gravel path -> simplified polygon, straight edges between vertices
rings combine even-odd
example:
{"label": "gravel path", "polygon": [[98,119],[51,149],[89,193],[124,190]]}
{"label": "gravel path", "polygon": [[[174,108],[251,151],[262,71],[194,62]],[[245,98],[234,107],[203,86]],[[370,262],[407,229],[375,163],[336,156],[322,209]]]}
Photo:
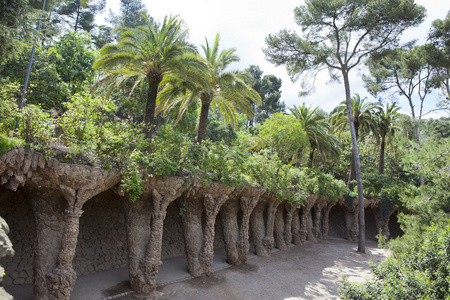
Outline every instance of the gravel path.
{"label": "gravel path", "polygon": [[305,245],[300,247],[296,246],[291,247],[289,251],[279,251],[266,258],[257,257],[250,260],[244,266],[234,266],[214,273],[209,277],[191,279],[158,288],[158,299],[176,299],[203,300],[218,299],[222,300],[229,299],[265,299],[269,300],[276,299],[292,300],[303,299],[339,299],[338,290],[342,282],[342,275],[346,276],[353,281],[363,281],[370,272],[369,260],[377,263],[387,256],[387,251],[377,248],[377,243],[373,241],[366,241],[366,254],[361,254],[356,252],[357,243],[345,240],[331,238],[327,240],[320,240],[315,243],[309,242]]}

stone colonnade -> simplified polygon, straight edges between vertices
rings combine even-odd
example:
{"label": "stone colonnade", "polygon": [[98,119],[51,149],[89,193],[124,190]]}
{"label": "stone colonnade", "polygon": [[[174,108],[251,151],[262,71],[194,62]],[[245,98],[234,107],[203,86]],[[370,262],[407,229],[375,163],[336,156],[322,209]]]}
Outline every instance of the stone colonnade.
{"label": "stone colonnade", "polygon": [[[329,214],[334,205],[345,206],[344,202],[333,204],[327,198],[310,195],[302,205],[278,200],[273,193],[260,186],[250,186],[242,188],[231,187],[215,181],[206,186],[200,185],[198,180],[181,177],[158,178],[152,177],[147,180],[143,194],[133,204],[120,189],[120,172],[113,170],[105,170],[100,167],[62,163],[55,159],[47,160],[42,154],[29,150],[20,149],[9,152],[0,159],[0,184],[11,190],[23,192],[33,212],[35,229],[34,254],[34,299],[69,299],[77,277],[73,264],[79,229],[79,220],[83,212],[83,205],[97,195],[107,190],[112,190],[120,196],[125,217],[128,249],[128,263],[130,286],[142,299],[154,299],[157,275],[162,264],[161,255],[164,222],[169,204],[175,202],[181,216],[189,272],[196,277],[210,274],[214,253],[215,223],[220,221],[223,232],[227,261],[230,265],[240,265],[246,263],[251,243],[257,256],[271,256],[273,247],[288,251],[291,244],[302,245],[307,240],[327,239],[329,229]],[[358,230],[357,203],[352,210],[345,209],[345,223],[348,239],[355,240]],[[378,199],[367,200],[365,206],[374,211],[376,227],[389,237],[388,221],[381,218],[378,207]]]}

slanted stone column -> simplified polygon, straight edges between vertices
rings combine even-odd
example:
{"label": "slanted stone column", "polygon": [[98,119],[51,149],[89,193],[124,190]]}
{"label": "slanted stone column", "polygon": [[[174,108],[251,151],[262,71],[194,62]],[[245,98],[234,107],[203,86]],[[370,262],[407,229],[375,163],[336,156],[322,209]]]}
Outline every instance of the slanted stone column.
{"label": "slanted stone column", "polygon": [[204,204],[206,211],[206,223],[204,233],[204,239],[203,248],[200,257],[200,261],[202,265],[204,273],[208,276],[210,275],[213,261],[214,249],[215,223],[217,215],[221,207],[229,198],[229,196],[225,194],[221,195],[217,198],[213,198],[211,194],[205,194],[204,200]]}
{"label": "slanted stone column", "polygon": [[303,244],[306,240],[307,239],[312,241],[316,241],[316,240],[312,232],[311,210],[316,202],[318,196],[312,195],[305,200],[305,206],[301,208],[300,215],[300,220],[301,225],[299,233],[300,233],[300,238]]}
{"label": "slanted stone column", "polygon": [[347,233],[347,239],[353,241],[357,241],[358,236],[359,232],[358,213],[358,206],[356,205],[355,204],[353,210],[345,209],[345,218]]}
{"label": "slanted stone column", "polygon": [[[182,218],[186,249],[189,271],[195,278],[205,274],[209,276],[213,260],[214,249],[215,225],[216,219],[221,207],[229,199],[229,195],[234,191],[234,187],[230,187],[218,182],[213,182],[207,187],[201,187],[194,185],[188,190],[187,194],[183,196],[183,200],[181,204],[184,212]],[[203,211],[207,217],[203,224],[202,219]]]}
{"label": "slanted stone column", "polygon": [[161,258],[161,254],[163,230],[164,221],[168,205],[181,196],[185,189],[184,187],[185,179],[180,177],[172,177],[166,180],[155,177],[151,177],[146,183],[143,195],[135,203],[131,203],[124,198],[123,204],[126,212],[127,226],[127,235],[129,254],[129,264],[130,284],[133,290],[139,294],[138,297],[145,299],[155,299],[155,295],[157,275],[162,264]]}
{"label": "slanted stone column", "polygon": [[66,220],[64,231],[61,242],[61,248],[58,256],[56,268],[48,276],[51,287],[49,299],[69,299],[77,277],[75,271],[72,266],[72,262],[75,255],[75,251],[77,243],[77,239],[79,231],[79,219],[83,212],[79,207],[73,207],[75,208],[65,210]]}
{"label": "slanted stone column", "polygon": [[219,214],[222,223],[223,233],[225,243],[225,247],[227,258],[227,262],[232,265],[240,265],[239,258],[238,242],[240,231],[238,221],[238,215],[240,207],[239,195],[232,195],[229,200],[225,202],[221,209]]}
{"label": "slanted stone column", "polygon": [[265,230],[264,213],[267,203],[267,198],[265,197],[258,202],[252,213],[250,217],[250,223],[252,230],[252,237],[256,255],[261,256],[268,256],[267,252],[263,245],[263,239],[265,235]]}
{"label": "slanted stone column", "polygon": [[295,245],[303,245],[306,239],[306,233],[304,239],[302,240],[300,232],[301,228],[300,219],[300,206],[298,205],[295,209],[292,215],[292,238]]}
{"label": "slanted stone column", "polygon": [[[293,229],[293,222],[294,214],[298,208],[298,204],[296,203],[287,203],[285,204],[286,216],[284,230],[283,234],[286,245],[289,250],[289,248],[293,240],[292,227]],[[297,218],[298,220],[298,215]]]}
{"label": "slanted stone column", "polygon": [[201,276],[204,273],[200,263],[199,256],[202,247],[203,235],[202,220],[201,220],[203,209],[203,202],[201,198],[183,198],[181,203],[183,210],[182,220],[187,260],[189,272],[192,276],[197,277]]}
{"label": "slanted stone column", "polygon": [[327,239],[328,238],[329,226],[329,214],[334,204],[330,202],[329,201],[325,207],[324,205],[323,212],[323,219],[322,226],[321,230],[323,239]]}
{"label": "slanted stone column", "polygon": [[247,196],[242,196],[240,201],[240,205],[243,212],[240,230],[239,235],[238,249],[239,257],[239,264],[243,264],[247,261],[247,257],[249,250],[249,229],[250,217],[252,213],[259,201],[261,195],[265,192],[266,188],[262,187],[258,187],[256,188],[251,188],[251,194]]}
{"label": "slanted stone column", "polygon": [[133,290],[139,293],[144,293],[145,280],[145,276],[140,267],[140,262],[144,255],[146,247],[150,237],[151,219],[153,209],[151,201],[148,201],[148,195],[143,195],[134,202],[130,201],[127,196],[122,197],[122,205],[124,210],[126,222],[127,241],[128,251],[128,266],[130,285]]}
{"label": "slanted stone column", "polygon": [[[252,229],[253,239],[256,255],[266,257],[271,255],[272,250],[274,243],[274,226],[275,216],[279,202],[273,193],[266,194],[261,201],[257,204],[250,218]],[[264,221],[264,213],[265,209],[267,211],[266,216],[268,217]]]}
{"label": "slanted stone column", "polygon": [[274,235],[276,247],[280,250],[288,250],[289,248],[286,241],[284,236],[285,228],[284,216],[285,210],[285,202],[283,202],[278,205],[275,215],[274,228]]}
{"label": "slanted stone column", "polygon": [[379,207],[378,207],[371,208],[374,210],[375,222],[376,222],[377,234],[381,232],[381,234],[385,236],[387,241],[390,237],[390,235],[389,222],[392,215],[397,209],[398,208],[394,207],[388,216],[383,216]]}
{"label": "slanted stone column", "polygon": [[326,206],[326,202],[325,201],[321,201],[323,202],[316,203],[314,207],[313,222],[313,226],[312,230],[314,237],[318,239],[321,238],[322,238],[321,230],[322,218],[322,211],[325,206]]}

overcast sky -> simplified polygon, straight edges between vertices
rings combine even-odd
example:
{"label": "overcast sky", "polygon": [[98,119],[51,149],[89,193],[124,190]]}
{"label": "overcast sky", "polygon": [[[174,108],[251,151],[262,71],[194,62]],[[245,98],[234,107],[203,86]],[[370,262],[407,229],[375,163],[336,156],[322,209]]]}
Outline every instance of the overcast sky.
{"label": "overcast sky", "polygon": [[[290,108],[294,105],[300,105],[304,102],[308,105],[318,106],[329,112],[345,98],[343,85],[338,83],[328,84],[328,73],[324,72],[317,81],[315,92],[309,96],[299,98],[298,93],[301,89],[299,83],[291,83],[284,66],[276,67],[264,59],[264,55],[261,49],[266,47],[264,39],[269,33],[275,33],[285,28],[300,32],[300,28],[294,23],[293,11],[296,6],[303,4],[303,0],[281,0],[277,1],[269,0],[192,0],[188,1],[184,0],[142,0],[147,7],[149,13],[154,19],[161,21],[169,14],[178,15],[185,21],[189,29],[190,36],[189,40],[200,48],[205,42],[205,37],[212,43],[217,32],[221,35],[220,49],[236,48],[240,62],[230,66],[231,69],[242,70],[253,64],[261,67],[265,75],[272,74],[282,79],[282,99]],[[420,27],[411,29],[404,33],[403,40],[419,39],[423,42],[434,19],[444,19],[450,8],[450,0],[415,0],[419,4],[424,6],[427,10],[427,17]],[[361,77],[365,70],[353,70],[350,83],[352,94],[359,93],[362,97],[367,96],[369,100],[376,101],[364,89]],[[108,1],[107,7],[117,13],[119,9],[119,0]],[[409,109],[405,101],[399,101],[405,113],[409,113]]]}

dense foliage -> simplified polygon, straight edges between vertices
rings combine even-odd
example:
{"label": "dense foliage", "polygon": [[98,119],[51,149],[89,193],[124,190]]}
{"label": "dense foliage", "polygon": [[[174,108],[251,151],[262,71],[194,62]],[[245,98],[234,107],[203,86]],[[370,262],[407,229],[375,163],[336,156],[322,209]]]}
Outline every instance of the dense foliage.
{"label": "dense foliage", "polygon": [[372,265],[373,276],[366,281],[364,285],[359,285],[345,280],[340,294],[343,300],[352,299],[356,299],[360,300],[367,299],[450,299],[450,223],[443,225],[434,225],[430,227],[424,235],[420,245],[416,247],[411,247],[407,251],[396,257],[390,256],[378,266]]}
{"label": "dense foliage", "polygon": [[[364,196],[380,198],[381,218],[387,218],[396,208],[404,235],[387,243],[396,255],[374,270],[376,279],[361,287],[346,282],[343,295],[349,299],[368,297],[407,298],[411,295],[433,298],[448,298],[448,267],[444,262],[448,244],[450,211],[450,118],[423,120],[425,97],[432,91],[440,91],[439,108],[448,110],[449,79],[448,38],[449,17],[433,22],[427,44],[397,48],[397,38],[403,29],[420,21],[425,11],[413,1],[349,1],[309,0],[295,10],[295,18],[300,25],[309,30],[309,35],[301,37],[287,30],[268,36],[266,54],[273,63],[286,65],[293,79],[324,67],[342,71],[344,82],[348,81],[348,71],[367,58],[370,76],[365,78],[368,90],[376,95],[394,90],[410,100],[412,118],[399,114],[400,108],[394,103],[371,103],[357,95],[350,95],[329,114],[318,107],[294,106],[287,114],[281,92],[281,80],[273,75],[263,75],[263,70],[253,65],[244,71],[230,70],[229,66],[238,61],[237,48],[219,50],[219,34],[210,45],[207,39],[201,56],[190,42],[186,24],[178,17],[168,17],[161,23],[149,16],[140,0],[121,0],[121,13],[113,16],[110,21],[115,28],[95,25],[94,17],[103,7],[105,1],[93,1],[82,7],[86,1],[49,1],[45,11],[53,13],[45,19],[40,34],[33,27],[38,18],[37,8],[30,1],[0,1],[0,156],[17,147],[32,148],[63,161],[119,170],[122,175],[121,189],[133,202],[141,196],[144,181],[150,176],[167,177],[173,175],[199,180],[204,186],[215,180],[234,186],[262,185],[277,199],[301,204],[312,194],[329,198],[334,203],[343,200],[351,207],[357,194],[354,188],[355,159],[352,155],[352,141],[359,147],[361,178]],[[33,41],[39,36],[23,109],[18,109]],[[320,18],[336,20],[344,27],[337,34],[324,37]],[[353,139],[350,135],[347,108],[349,103],[353,110]],[[389,18],[378,20],[371,15],[395,7],[399,9],[383,15]],[[352,31],[360,38],[362,49],[353,48]],[[409,83],[415,86],[409,94],[400,90]],[[341,9],[338,14],[323,15],[323,9],[330,12]],[[342,54],[332,50],[341,42]],[[358,49],[346,56],[342,49]],[[386,40],[380,38],[390,32],[396,33]],[[329,43],[322,43],[324,38],[330,38]],[[437,224],[427,231],[432,222]]]}

